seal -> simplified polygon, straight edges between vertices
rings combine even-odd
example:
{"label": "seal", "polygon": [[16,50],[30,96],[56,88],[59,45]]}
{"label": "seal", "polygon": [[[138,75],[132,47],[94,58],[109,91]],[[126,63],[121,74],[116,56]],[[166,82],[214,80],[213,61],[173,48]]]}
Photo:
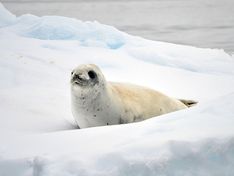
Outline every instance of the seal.
{"label": "seal", "polygon": [[81,65],[75,68],[71,73],[71,106],[73,115],[79,127],[82,128],[128,123],[141,121],[153,117],[187,108],[197,103],[197,102],[190,100],[180,100],[169,97],[157,91],[147,88],[130,84],[107,82],[99,67],[93,64],[88,64],[86,65]]}

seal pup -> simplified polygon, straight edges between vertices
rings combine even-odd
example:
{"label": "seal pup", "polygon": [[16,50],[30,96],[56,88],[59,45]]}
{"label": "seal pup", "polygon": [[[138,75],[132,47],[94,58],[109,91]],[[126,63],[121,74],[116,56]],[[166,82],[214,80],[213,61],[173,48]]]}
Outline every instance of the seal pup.
{"label": "seal pup", "polygon": [[153,117],[190,107],[197,102],[190,100],[180,100],[169,97],[157,91],[147,88],[130,84],[107,82],[100,69],[96,65],[90,64],[86,65],[81,65],[75,68],[71,73],[71,78],[70,82],[71,86],[71,103],[73,115],[79,127],[83,128],[128,123],[140,121]]}

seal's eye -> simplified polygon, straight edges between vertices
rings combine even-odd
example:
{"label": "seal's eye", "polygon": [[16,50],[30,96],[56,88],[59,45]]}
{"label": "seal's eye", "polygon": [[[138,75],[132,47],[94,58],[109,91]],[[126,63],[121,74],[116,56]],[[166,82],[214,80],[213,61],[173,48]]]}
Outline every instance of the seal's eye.
{"label": "seal's eye", "polygon": [[72,70],[71,75],[73,75],[73,71]]}
{"label": "seal's eye", "polygon": [[89,71],[88,74],[91,79],[95,79],[97,75],[96,74],[94,71]]}

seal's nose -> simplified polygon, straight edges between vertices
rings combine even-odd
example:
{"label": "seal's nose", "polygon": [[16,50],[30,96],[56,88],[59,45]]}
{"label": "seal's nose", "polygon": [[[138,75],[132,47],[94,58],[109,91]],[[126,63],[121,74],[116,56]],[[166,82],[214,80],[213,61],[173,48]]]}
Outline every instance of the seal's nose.
{"label": "seal's nose", "polygon": [[74,77],[74,79],[83,80],[81,76],[81,74],[75,74]]}
{"label": "seal's nose", "polygon": [[77,79],[82,81],[83,80],[88,80],[88,77],[85,75],[81,73],[77,73],[74,75],[74,79]]}

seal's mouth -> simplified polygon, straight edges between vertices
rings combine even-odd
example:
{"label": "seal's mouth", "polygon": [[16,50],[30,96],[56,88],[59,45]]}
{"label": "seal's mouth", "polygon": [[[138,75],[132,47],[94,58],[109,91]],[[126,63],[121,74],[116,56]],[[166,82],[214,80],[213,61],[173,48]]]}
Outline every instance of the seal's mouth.
{"label": "seal's mouth", "polygon": [[75,81],[72,83],[79,85],[81,85],[83,83],[79,81]]}

